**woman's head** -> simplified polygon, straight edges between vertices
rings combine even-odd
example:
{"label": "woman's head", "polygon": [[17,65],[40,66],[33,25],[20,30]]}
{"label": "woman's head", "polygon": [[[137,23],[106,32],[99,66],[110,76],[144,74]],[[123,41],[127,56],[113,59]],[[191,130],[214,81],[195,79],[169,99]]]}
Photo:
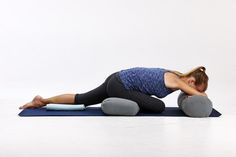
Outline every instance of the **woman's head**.
{"label": "woman's head", "polygon": [[205,92],[207,89],[208,85],[208,81],[209,79],[206,73],[205,74],[206,68],[202,66],[199,66],[184,74],[180,73],[176,71],[174,71],[179,77],[184,79],[187,84],[196,89],[200,92]]}

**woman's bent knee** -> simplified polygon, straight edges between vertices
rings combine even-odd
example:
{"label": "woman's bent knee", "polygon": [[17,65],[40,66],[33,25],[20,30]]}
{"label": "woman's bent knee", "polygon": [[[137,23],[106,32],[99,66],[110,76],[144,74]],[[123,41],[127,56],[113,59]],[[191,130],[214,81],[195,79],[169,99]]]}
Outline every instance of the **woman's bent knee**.
{"label": "woman's bent knee", "polygon": [[153,112],[160,113],[164,111],[165,109],[165,105],[163,101],[159,101],[158,103],[154,103],[152,106],[152,108]]}
{"label": "woman's bent knee", "polygon": [[159,113],[163,112],[165,109],[165,103],[163,101],[159,100],[158,102],[149,102],[141,104],[139,104],[140,109],[145,111]]}
{"label": "woman's bent knee", "polygon": [[165,109],[165,103],[162,101],[158,103],[158,108],[157,112],[161,112],[160,113],[164,111]]}

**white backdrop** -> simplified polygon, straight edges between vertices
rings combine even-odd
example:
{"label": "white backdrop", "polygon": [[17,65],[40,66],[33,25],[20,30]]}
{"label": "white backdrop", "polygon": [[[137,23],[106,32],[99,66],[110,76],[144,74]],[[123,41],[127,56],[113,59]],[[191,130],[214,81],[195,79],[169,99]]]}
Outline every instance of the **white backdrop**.
{"label": "white backdrop", "polygon": [[[236,86],[235,81],[236,77],[235,73],[236,67],[235,59],[236,45],[236,23],[235,19],[236,11],[236,1],[231,0],[148,0],[36,0],[0,0],[0,73],[1,100],[7,98],[27,100],[36,94],[44,96],[51,96],[57,94],[67,93],[84,92],[94,88],[103,82],[106,77],[113,72],[126,68],[138,66],[151,67],[162,67],[185,72],[196,66],[202,65],[206,67],[210,79],[207,93],[216,104],[227,105],[234,104],[235,100],[230,99]],[[176,94],[164,98],[169,105],[176,105]],[[227,99],[229,103],[222,104]]]}

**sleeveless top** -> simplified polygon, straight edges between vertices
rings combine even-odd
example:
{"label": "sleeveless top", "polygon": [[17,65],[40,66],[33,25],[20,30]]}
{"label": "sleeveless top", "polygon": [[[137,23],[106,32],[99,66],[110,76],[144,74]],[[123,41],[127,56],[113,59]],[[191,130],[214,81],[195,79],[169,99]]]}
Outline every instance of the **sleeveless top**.
{"label": "sleeveless top", "polygon": [[122,83],[127,90],[132,90],[139,91],[145,94],[150,95],[154,95],[158,97],[158,98],[162,98],[173,92],[171,89],[166,87],[164,81],[164,75],[167,70],[162,68],[151,68],[139,67],[135,67],[133,68],[127,69],[119,71],[118,74]]}

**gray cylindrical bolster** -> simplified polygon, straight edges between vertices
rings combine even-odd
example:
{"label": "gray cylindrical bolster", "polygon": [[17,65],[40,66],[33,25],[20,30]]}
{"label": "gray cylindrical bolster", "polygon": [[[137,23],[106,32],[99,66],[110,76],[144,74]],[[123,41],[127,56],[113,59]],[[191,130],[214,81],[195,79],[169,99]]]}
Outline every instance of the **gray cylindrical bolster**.
{"label": "gray cylindrical bolster", "polygon": [[183,100],[187,98],[189,96],[185,94],[186,93],[181,92],[178,97],[177,102],[178,105],[181,110],[182,108],[182,104]]}
{"label": "gray cylindrical bolster", "polygon": [[139,111],[139,107],[137,103],[131,100],[121,98],[111,97],[106,99],[101,103],[101,108],[104,113],[108,115],[117,115],[132,116],[136,115]]}
{"label": "gray cylindrical bolster", "polygon": [[187,115],[191,117],[209,117],[210,113],[211,114],[213,106],[211,101],[208,97],[204,96],[197,95],[191,96],[187,96],[185,93],[181,92],[178,98],[178,104],[181,110]]}

